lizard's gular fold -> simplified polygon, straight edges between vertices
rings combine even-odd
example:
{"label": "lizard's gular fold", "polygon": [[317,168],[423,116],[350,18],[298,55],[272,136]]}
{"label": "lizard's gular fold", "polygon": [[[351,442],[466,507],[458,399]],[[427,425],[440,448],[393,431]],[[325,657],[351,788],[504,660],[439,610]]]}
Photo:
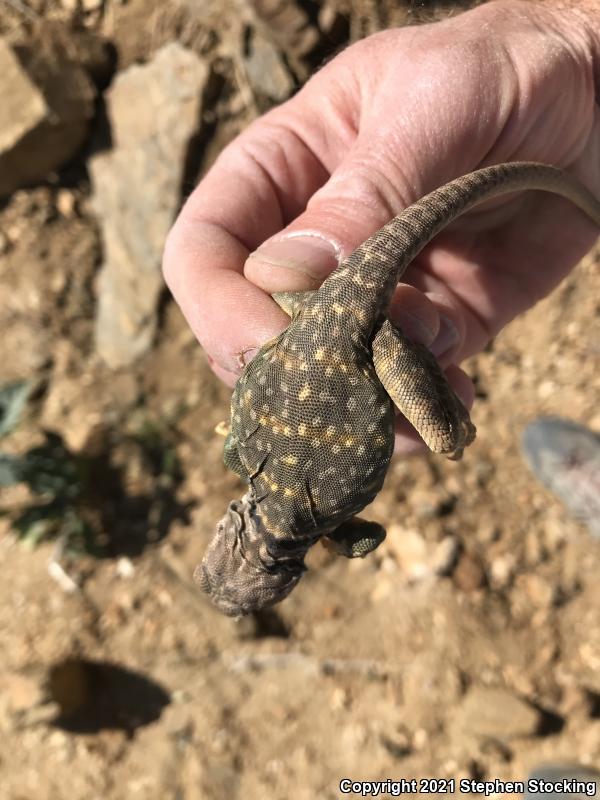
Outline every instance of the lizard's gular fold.
{"label": "lizard's gular fold", "polygon": [[268,537],[251,496],[247,494],[241,500],[230,503],[226,514],[219,522],[214,536],[201,563],[194,572],[194,578],[221,612],[229,616],[243,616],[282,600],[290,593],[306,569],[303,560],[304,554],[283,559],[272,557],[267,548]]}

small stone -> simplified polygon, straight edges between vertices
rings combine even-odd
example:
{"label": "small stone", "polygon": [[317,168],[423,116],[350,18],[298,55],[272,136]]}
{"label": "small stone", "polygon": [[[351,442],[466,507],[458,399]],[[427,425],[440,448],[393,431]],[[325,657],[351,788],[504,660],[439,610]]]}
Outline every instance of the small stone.
{"label": "small stone", "polygon": [[544,543],[536,530],[531,530],[526,534],[524,544],[524,561],[526,566],[530,568],[534,567],[541,563],[544,559],[545,553]]}
{"label": "small stone", "polygon": [[192,138],[198,131],[203,90],[209,73],[207,64],[191,51],[175,42],[160,49],[149,64],[133,66],[118,75],[107,93],[107,108],[112,127],[113,150],[96,155],[90,162],[95,208],[102,227],[106,260],[99,275],[98,286],[99,293],[95,332],[97,348],[104,361],[113,368],[131,364],[150,348],[156,330],[158,302],[163,285],[160,267],[164,242],[178,208],[187,152]]}
{"label": "small stone", "polygon": [[248,79],[254,90],[277,102],[281,102],[289,97],[294,87],[294,83],[277,48],[259,33],[255,33],[252,39],[250,51],[244,62]]}
{"label": "small stone", "polygon": [[472,553],[464,552],[460,557],[453,575],[454,581],[457,587],[464,592],[471,592],[476,590],[485,585],[486,579],[485,572],[479,560]]}
{"label": "small stone", "polygon": [[94,111],[95,90],[85,71],[69,58],[50,28],[40,27],[30,46],[12,47],[6,40],[0,39],[0,169],[0,196],[11,194],[17,189],[40,181],[74,155],[83,142]]}
{"label": "small stone", "polygon": [[307,11],[298,3],[287,3],[280,0],[262,0],[258,2],[253,2],[251,6],[258,19],[255,28],[267,27],[269,34],[280,48],[290,56],[295,56],[295,61],[310,52],[319,41],[319,31],[311,23]]}
{"label": "small stone", "polygon": [[460,549],[460,542],[455,536],[449,535],[437,544],[434,549],[430,559],[430,566],[432,571],[438,575],[446,575],[450,574],[457,561]]}
{"label": "small stone", "polygon": [[32,678],[18,673],[8,673],[0,677],[0,685],[2,696],[8,700],[8,704],[10,709],[15,712],[23,711],[32,708],[42,700],[42,692],[39,683]]}
{"label": "small stone", "polygon": [[411,505],[414,509],[417,516],[423,519],[432,519],[439,516],[440,507],[443,501],[438,495],[429,488],[421,488],[417,486],[411,491],[410,498]]}
{"label": "small stone", "polygon": [[336,687],[333,691],[330,701],[330,708],[335,711],[337,710],[341,710],[348,707],[349,703],[349,698],[348,691],[342,687]]}
{"label": "small stone", "polygon": [[589,426],[588,424],[589,429],[594,430],[600,430],[600,412],[596,412],[598,413],[593,414],[589,421]]}
{"label": "small stone", "polygon": [[522,576],[522,583],[529,598],[534,605],[543,608],[548,608],[554,603],[555,592],[553,586],[546,580],[540,576],[535,574]]}
{"label": "small stone", "polygon": [[394,758],[403,758],[410,754],[412,749],[411,742],[411,738],[409,732],[404,729],[400,728],[390,734],[382,734],[380,740],[386,751]]}
{"label": "small stone", "polygon": [[119,577],[123,579],[128,579],[132,577],[135,572],[135,568],[132,562],[129,558],[123,556],[119,558],[116,564],[116,572]]}
{"label": "small stone", "polygon": [[21,222],[17,222],[8,226],[5,230],[6,237],[8,240],[9,246],[13,246],[18,243],[24,231],[25,226]]}
{"label": "small stone", "polygon": [[[52,347],[52,343],[43,327],[31,324],[31,316],[21,315],[14,315],[10,322],[10,337],[4,342],[0,342],[0,358],[3,367],[2,374],[4,380],[28,379],[49,361]],[[2,315],[3,322],[8,318]]]}
{"label": "small stone", "polygon": [[458,762],[454,759],[449,759],[443,763],[441,767],[441,772],[443,776],[454,777],[458,771],[459,767]]}
{"label": "small stone", "polygon": [[428,732],[423,728],[418,728],[414,733],[412,739],[412,744],[415,750],[422,750],[426,745],[429,739]]}
{"label": "small stone", "polygon": [[361,752],[364,748],[369,738],[369,731],[366,726],[358,723],[346,725],[341,731],[340,740],[343,749],[354,755]]}
{"label": "small stone", "polygon": [[336,5],[331,3],[327,3],[319,8],[318,19],[318,24],[321,32],[331,39],[334,32],[340,27],[346,24],[344,16]]}
{"label": "small stone", "polygon": [[48,743],[50,747],[58,749],[62,749],[67,747],[69,742],[69,738],[66,733],[60,730],[54,730],[49,734],[48,739]]}
{"label": "small stone", "polygon": [[541,718],[539,712],[527,702],[517,697],[508,690],[501,688],[475,687],[469,691],[457,711],[457,725],[462,730],[479,736],[495,738],[502,740],[535,735],[539,728]]}
{"label": "small stone", "polygon": [[481,745],[481,753],[489,759],[502,762],[509,762],[512,758],[512,753],[510,747],[505,743],[492,738],[482,740]]}
{"label": "small stone", "polygon": [[481,524],[478,529],[477,533],[477,537],[483,544],[489,544],[497,541],[501,534],[501,530],[496,522],[489,521]]}
{"label": "small stone", "polygon": [[398,525],[393,525],[388,528],[387,536],[385,542],[386,547],[408,579],[414,581],[422,579],[431,571],[428,562],[427,545],[425,540],[417,531],[403,528]]}
{"label": "small stone", "polygon": [[556,383],[551,380],[544,380],[539,384],[537,392],[539,397],[542,399],[546,399],[552,396],[556,389]]}
{"label": "small stone", "polygon": [[509,584],[514,574],[516,566],[516,559],[512,554],[507,554],[493,559],[490,566],[490,585],[495,589],[499,589],[506,588]]}
{"label": "small stone", "polygon": [[375,604],[386,601],[390,596],[397,583],[391,580],[387,577],[378,576],[377,580],[369,596],[371,602]]}
{"label": "small stone", "polygon": [[525,800],[533,800],[537,798],[545,800],[577,800],[597,796],[600,786],[600,773],[595,770],[579,764],[555,764],[549,764],[536,768],[528,777],[526,785]]}
{"label": "small stone", "polygon": [[57,192],[56,201],[56,206],[59,212],[63,217],[68,218],[72,217],[75,213],[76,209],[76,198],[73,192],[62,188]]}
{"label": "small stone", "polygon": [[388,556],[384,556],[381,561],[380,566],[381,572],[388,574],[395,574],[398,570],[398,565],[396,561],[392,558]]}
{"label": "small stone", "polygon": [[538,479],[554,493],[565,505],[572,517],[585,523],[592,534],[600,537],[600,494],[598,490],[600,479],[600,435],[594,431],[570,420],[556,417],[542,417],[530,423],[524,431],[522,442],[523,453],[529,466]]}

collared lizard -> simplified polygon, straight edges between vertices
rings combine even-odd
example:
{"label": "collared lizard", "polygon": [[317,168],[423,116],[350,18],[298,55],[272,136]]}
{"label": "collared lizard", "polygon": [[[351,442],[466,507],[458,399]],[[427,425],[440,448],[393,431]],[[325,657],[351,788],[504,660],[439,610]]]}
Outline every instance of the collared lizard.
{"label": "collared lizard", "polygon": [[506,193],[529,189],[549,191],[569,199],[600,226],[600,202],[574,178],[558,168],[529,162],[514,162],[480,169],[438,188],[400,213],[344,259],[315,292],[281,293],[272,295],[291,318],[287,329],[264,345],[245,368],[234,389],[231,406],[231,426],[224,447],[224,462],[249,484],[244,498],[231,503],[194,576],[223,613],[239,617],[287,597],[305,570],[304,556],[319,538],[347,557],[363,556],[377,547],[386,535],[382,526],[355,517],[381,490],[392,453],[394,441],[394,404],[407,417],[431,450],[457,460],[476,435],[467,410],[450,387],[436,361],[425,347],[411,342],[385,315],[399,278],[415,256],[446,225],[478,203]]}

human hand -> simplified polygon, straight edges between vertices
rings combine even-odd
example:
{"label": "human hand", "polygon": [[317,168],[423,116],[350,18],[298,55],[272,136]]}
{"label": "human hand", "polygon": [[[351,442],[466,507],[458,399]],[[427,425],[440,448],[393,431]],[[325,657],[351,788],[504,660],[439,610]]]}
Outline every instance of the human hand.
{"label": "human hand", "polygon": [[[231,384],[259,345],[285,328],[288,320],[267,293],[315,288],[344,256],[406,206],[441,184],[484,165],[514,160],[532,160],[562,166],[580,178],[596,195],[600,195],[600,130],[594,83],[594,59],[598,48],[593,25],[582,15],[554,4],[500,0],[440,23],[381,32],[348,48],[315,75],[294,98],[261,117],[227,148],[187,201],[168,239],[164,261],[165,278],[217,374]],[[456,364],[479,350],[511,319],[550,291],[590,247],[598,231],[576,208],[553,196],[528,193],[499,200],[463,217],[418,256],[396,291],[389,315],[412,338],[429,346],[465,403],[472,404],[472,384]],[[397,449],[408,451],[414,438],[398,423]]]}

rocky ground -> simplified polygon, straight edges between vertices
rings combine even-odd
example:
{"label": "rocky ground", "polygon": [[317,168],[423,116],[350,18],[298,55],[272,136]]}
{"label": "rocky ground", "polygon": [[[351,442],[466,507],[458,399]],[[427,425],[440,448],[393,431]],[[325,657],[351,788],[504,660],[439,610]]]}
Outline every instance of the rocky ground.
{"label": "rocky ground", "polygon": [[[222,442],[213,429],[227,414],[228,391],[215,380],[175,305],[164,295],[159,276],[161,242],[179,203],[225,143],[263,110],[287,97],[324,58],[349,41],[383,27],[448,13],[458,4],[411,6],[356,0],[309,3],[240,0],[236,3],[144,0],[0,0],[0,327],[0,383],[28,381],[28,400],[19,424],[0,443],[4,455],[34,454],[51,483],[10,486],[2,492],[0,612],[0,776],[5,800],[82,800],[90,798],[338,798],[340,779],[454,777],[522,779],[533,766],[549,761],[600,762],[600,546],[531,476],[520,455],[520,435],[528,421],[544,413],[560,414],[600,429],[597,255],[591,254],[552,296],[512,324],[467,370],[476,379],[478,440],[459,464],[426,457],[393,463],[385,488],[368,511],[389,529],[385,545],[365,561],[347,562],[316,546],[309,559],[311,569],[296,592],[276,609],[236,623],[213,612],[190,577],[227,502],[243,489],[219,462]],[[34,509],[53,496],[60,525]]]}

